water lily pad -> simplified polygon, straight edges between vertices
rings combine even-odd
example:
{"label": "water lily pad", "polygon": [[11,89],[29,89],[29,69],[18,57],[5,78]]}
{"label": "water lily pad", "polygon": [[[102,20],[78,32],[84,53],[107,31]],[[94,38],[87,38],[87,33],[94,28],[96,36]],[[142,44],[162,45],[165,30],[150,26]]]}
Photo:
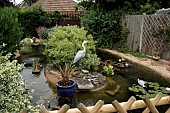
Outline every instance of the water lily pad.
{"label": "water lily pad", "polygon": [[133,87],[129,87],[129,90],[135,92],[139,92],[138,88]]}

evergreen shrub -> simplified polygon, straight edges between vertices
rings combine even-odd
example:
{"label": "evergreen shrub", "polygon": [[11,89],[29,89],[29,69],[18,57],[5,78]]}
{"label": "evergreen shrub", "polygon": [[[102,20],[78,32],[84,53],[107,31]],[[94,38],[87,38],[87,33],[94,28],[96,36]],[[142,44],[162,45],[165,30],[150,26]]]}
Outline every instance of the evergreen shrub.
{"label": "evergreen shrub", "polygon": [[64,66],[66,64],[72,64],[75,56],[78,51],[83,49],[82,47],[82,43],[85,39],[86,40],[91,43],[85,44],[86,48],[86,54],[82,61],[83,63],[84,68],[88,69],[97,70],[100,63],[100,62],[95,52],[95,44],[93,40],[93,38],[90,34],[88,35],[87,36],[87,31],[84,30],[84,28],[80,28],[76,26],[67,26],[61,27],[63,26],[57,26],[59,27],[55,27],[50,30],[49,31],[48,36],[49,34],[48,41],[44,43],[45,45],[45,50],[44,52],[49,62],[54,64],[55,65],[60,65]]}
{"label": "evergreen shrub", "polygon": [[5,8],[0,8],[0,45],[4,44],[2,43],[8,44],[2,49],[5,50],[7,51],[5,52],[14,52],[12,51],[16,50],[16,46],[19,42],[20,41],[20,37],[22,37],[23,33],[21,29],[21,27],[19,23],[18,22],[17,13],[18,15],[18,10],[16,8],[10,7],[3,7]]}
{"label": "evergreen shrub", "polygon": [[102,48],[113,48],[115,43],[119,42],[121,39],[121,30],[122,32],[121,19],[122,11],[120,10],[106,11],[98,8],[96,9],[87,10],[84,14],[84,15],[81,19],[81,23],[84,28],[85,26],[85,30],[87,30],[93,37],[96,42],[96,46]]}

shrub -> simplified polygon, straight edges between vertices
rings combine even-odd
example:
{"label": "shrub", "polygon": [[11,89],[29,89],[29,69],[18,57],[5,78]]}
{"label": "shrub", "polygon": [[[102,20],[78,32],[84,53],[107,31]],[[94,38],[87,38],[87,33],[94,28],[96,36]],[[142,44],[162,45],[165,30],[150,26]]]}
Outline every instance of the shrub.
{"label": "shrub", "polygon": [[48,13],[43,10],[41,6],[35,6],[33,7],[27,8],[20,11],[19,16],[18,14],[19,21],[21,24],[23,28],[24,34],[25,34],[24,38],[27,37],[38,37],[38,35],[36,31],[36,27],[37,28],[40,26],[44,27],[48,27],[55,26],[57,21],[60,17],[60,15],[58,11],[54,12]]}
{"label": "shrub", "polygon": [[1,80],[0,89],[0,109],[0,113],[18,113],[23,109],[27,109],[29,113],[30,112],[33,113],[39,109],[40,105],[38,105],[35,107],[31,105],[30,101],[32,98],[31,94],[32,94],[33,91],[28,91],[29,85],[26,85],[26,82],[22,77],[20,73],[24,66],[23,64],[19,64],[17,61],[17,60],[10,61],[9,59],[11,56],[11,54],[2,55],[3,53],[2,46],[0,46],[0,82]]}
{"label": "shrub", "polygon": [[87,31],[93,36],[95,41],[97,41],[97,42],[96,46],[102,48],[113,48],[115,43],[119,42],[121,39],[121,32],[122,28],[120,22],[121,24],[121,18],[122,12],[121,10],[117,10],[109,11],[108,12],[98,8],[99,9],[92,9],[85,12],[83,17],[81,18],[81,22],[82,26],[84,26]]}
{"label": "shrub", "polygon": [[22,37],[23,32],[22,32],[20,24],[19,25],[17,17],[18,11],[18,10],[14,8],[10,7],[9,7],[0,8],[0,14],[1,15],[0,22],[1,23],[0,26],[0,45],[4,44],[2,43],[8,44],[2,49],[5,50],[8,52],[11,52],[15,50],[16,50],[16,46],[19,42],[20,41],[20,37]]}
{"label": "shrub", "polygon": [[63,26],[65,27],[58,26],[60,27],[55,27],[50,30],[48,40],[49,41],[45,42],[45,50],[44,52],[49,62],[51,62],[51,63],[63,66],[66,64],[72,64],[73,62],[74,57],[78,51],[78,50],[82,49],[82,42],[85,40],[87,40],[91,43],[84,46],[86,46],[86,53],[85,58],[83,58],[84,68],[97,70],[100,63],[95,52],[95,45],[93,39],[94,38],[90,35],[87,35],[87,32],[83,29],[85,28],[79,28],[76,26]]}

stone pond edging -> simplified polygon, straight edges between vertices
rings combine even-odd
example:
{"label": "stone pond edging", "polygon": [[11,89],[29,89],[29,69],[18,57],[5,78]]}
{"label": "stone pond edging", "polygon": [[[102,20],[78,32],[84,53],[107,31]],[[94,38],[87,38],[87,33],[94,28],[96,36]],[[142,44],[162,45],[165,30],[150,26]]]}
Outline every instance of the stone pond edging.
{"label": "stone pond edging", "polygon": [[103,49],[106,51],[112,54],[126,59],[130,61],[131,62],[143,67],[144,68],[149,70],[153,70],[153,71],[166,79],[168,80],[166,81],[169,81],[170,84],[170,71],[167,70],[170,68],[170,66],[168,65],[169,64],[161,61],[154,61],[150,58],[138,58],[130,54],[122,53],[119,52],[115,50]]}

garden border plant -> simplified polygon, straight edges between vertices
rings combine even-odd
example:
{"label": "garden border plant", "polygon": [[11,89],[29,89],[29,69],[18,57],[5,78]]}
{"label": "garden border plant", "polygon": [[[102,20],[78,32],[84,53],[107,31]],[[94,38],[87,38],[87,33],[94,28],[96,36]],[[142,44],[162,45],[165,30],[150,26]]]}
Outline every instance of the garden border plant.
{"label": "garden border plant", "polygon": [[2,45],[0,48],[0,82],[1,80],[0,89],[0,109],[1,107],[0,112],[3,113],[19,113],[22,109],[26,109],[28,112],[33,113],[37,111],[41,106],[39,105],[35,106],[35,107],[31,105],[31,101],[32,97],[31,95],[33,91],[34,90],[26,90],[29,89],[29,85],[27,85],[25,80],[22,77],[20,73],[20,71],[24,68],[24,64],[20,64],[15,60],[10,61],[9,59],[11,56],[11,54],[1,55],[4,53],[2,49],[1,50]]}

